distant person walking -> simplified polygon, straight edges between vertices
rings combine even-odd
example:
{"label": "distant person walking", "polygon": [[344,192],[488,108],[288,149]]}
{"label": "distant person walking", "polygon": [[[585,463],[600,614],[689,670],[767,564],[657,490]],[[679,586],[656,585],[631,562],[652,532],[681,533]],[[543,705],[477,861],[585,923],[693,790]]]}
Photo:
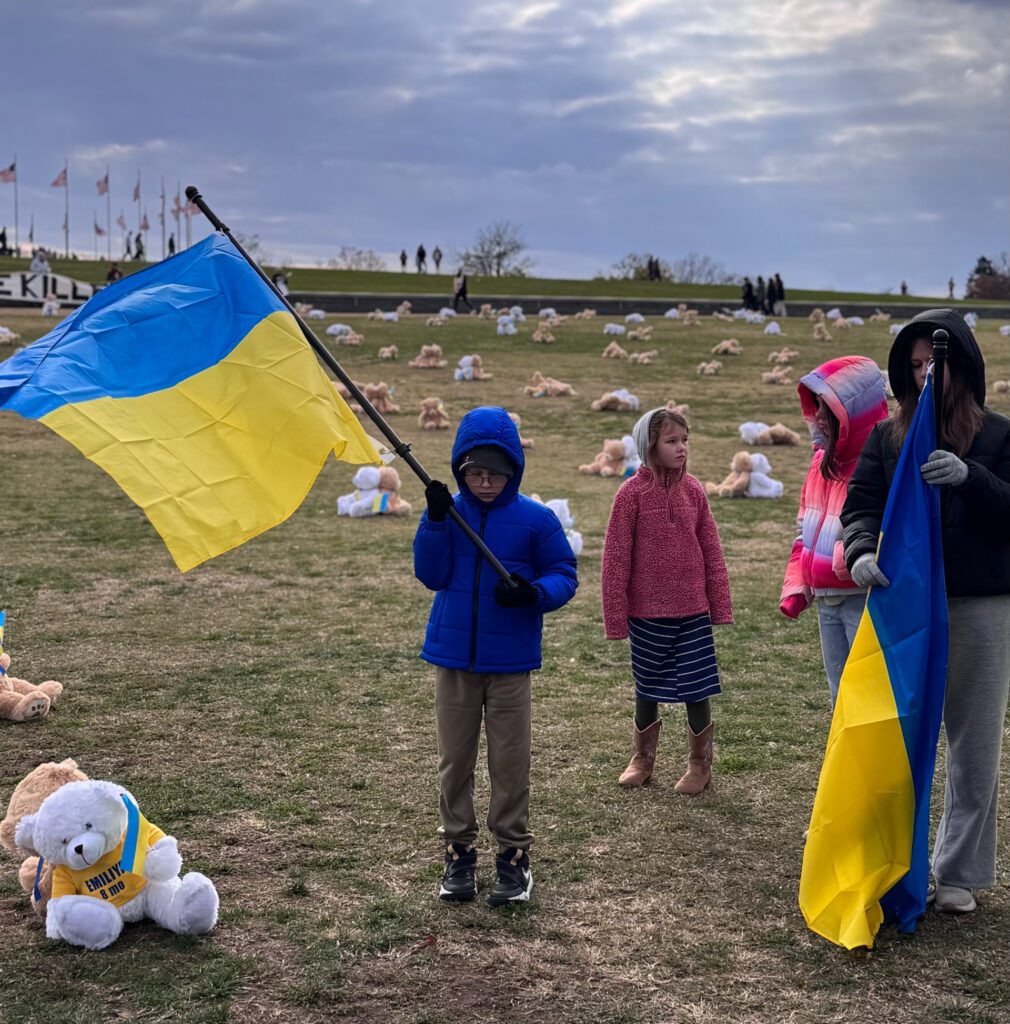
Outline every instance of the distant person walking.
{"label": "distant person walking", "polygon": [[176,252],[176,244],[174,236],[174,232],[168,236],[167,249],[169,257],[173,256]]}
{"label": "distant person walking", "polygon": [[955,282],[952,276],[948,282],[948,286],[949,294],[948,296],[952,301],[955,297],[954,293],[955,287]]}
{"label": "distant person walking", "polygon": [[408,260],[408,256],[405,249],[402,249],[399,257],[400,261],[401,268],[401,272],[406,272]]}
{"label": "distant person walking", "polygon": [[0,255],[8,255],[8,247],[6,227],[5,225],[0,232]]}
{"label": "distant person walking", "polygon": [[418,248],[416,254],[416,265],[417,273],[422,273],[427,271],[426,259],[427,255],[422,243]]}
{"label": "distant person walking", "polygon": [[436,246],[432,253],[432,257],[435,267],[436,274],[440,272],[440,266],[443,256],[442,252],[438,246]]}
{"label": "distant person walking", "polygon": [[767,312],[766,305],[766,286],[763,277],[758,275],[754,293],[755,309],[762,313]]}
{"label": "distant person walking", "polygon": [[785,301],[786,296],[783,283],[779,274],[777,272],[774,276],[776,295],[776,300],[772,310],[773,314],[780,317],[784,317],[788,316]]}
{"label": "distant person walking", "polygon": [[282,296],[286,297],[289,293],[287,276],[283,273],[279,271],[273,275],[272,280],[273,283]]}
{"label": "distant person walking", "polygon": [[765,311],[770,314],[774,314],[774,310],[777,300],[777,287],[774,278],[771,274],[767,281],[765,307]]}
{"label": "distant person walking", "polygon": [[462,302],[466,304],[468,311],[473,311],[473,307],[468,299],[467,288],[468,290],[467,277],[463,268],[460,268],[453,280],[453,298],[452,305],[454,311],[459,312],[459,303]]}
{"label": "distant person walking", "polygon": [[134,241],[134,257],[137,261],[141,261],[145,259],[145,252],[143,238],[140,232],[138,232]]}
{"label": "distant person walking", "polygon": [[744,309],[752,311],[755,307],[755,297],[753,285],[748,276],[743,279],[742,296],[742,304]]}
{"label": "distant person walking", "polygon": [[132,234],[127,230],[124,243],[124,247],[123,258],[128,260],[132,258]]}
{"label": "distant person walking", "polygon": [[908,292],[908,287],[906,281],[902,280],[900,286],[900,294],[903,296],[907,296]]}

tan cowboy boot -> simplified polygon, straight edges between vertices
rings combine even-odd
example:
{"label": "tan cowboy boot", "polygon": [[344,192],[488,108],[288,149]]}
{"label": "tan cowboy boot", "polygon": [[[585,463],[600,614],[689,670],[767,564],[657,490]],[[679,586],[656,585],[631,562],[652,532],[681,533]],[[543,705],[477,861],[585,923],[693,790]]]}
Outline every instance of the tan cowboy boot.
{"label": "tan cowboy boot", "polygon": [[640,787],[650,780],[653,772],[661,720],[657,720],[644,730],[640,730],[633,723],[634,733],[634,754],[628,766],[620,777],[619,784],[626,787]]}
{"label": "tan cowboy boot", "polygon": [[688,735],[690,748],[687,771],[674,787],[676,792],[684,795],[695,796],[701,794],[710,785],[713,750],[714,723],[710,722],[701,732],[695,733],[688,725]]}

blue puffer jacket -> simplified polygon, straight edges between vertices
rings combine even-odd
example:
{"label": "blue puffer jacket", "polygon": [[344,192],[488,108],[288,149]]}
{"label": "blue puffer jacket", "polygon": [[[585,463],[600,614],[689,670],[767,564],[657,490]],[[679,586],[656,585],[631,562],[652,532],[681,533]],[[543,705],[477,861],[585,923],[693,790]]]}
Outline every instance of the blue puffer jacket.
{"label": "blue puffer jacket", "polygon": [[[518,573],[537,586],[541,599],[533,608],[506,608],[497,604],[493,595],[498,576],[452,519],[435,523],[423,513],[414,542],[415,575],[426,587],[436,592],[420,657],[433,664],[482,673],[514,673],[540,668],[543,614],[565,605],[577,589],[576,560],[556,514],[550,509],[518,493],[524,469],[524,457],[517,429],[503,408],[481,407],[471,410],[460,423],[452,453],[453,472],[461,491],[454,496],[455,507],[510,573]],[[500,495],[485,505],[468,490],[457,468],[464,454],[477,445],[494,445],[502,448],[517,468]]]}

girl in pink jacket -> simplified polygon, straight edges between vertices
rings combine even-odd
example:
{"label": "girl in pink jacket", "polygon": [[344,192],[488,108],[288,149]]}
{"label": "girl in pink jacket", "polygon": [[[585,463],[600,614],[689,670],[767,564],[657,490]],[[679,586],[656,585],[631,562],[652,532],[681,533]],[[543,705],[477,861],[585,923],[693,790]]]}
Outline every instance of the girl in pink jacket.
{"label": "girl in pink jacket", "polygon": [[864,444],[874,425],[889,414],[883,378],[874,360],[860,356],[844,356],[829,361],[802,378],[798,386],[801,407],[813,438],[814,454],[800,496],[796,536],[782,588],[780,611],[794,619],[817,598],[821,647],[832,707],[836,700],[841,675],[865,606],[866,592],[851,579],[844,562],[840,516],[851,477]]}
{"label": "girl in pink jacket", "polygon": [[675,786],[677,792],[694,796],[710,784],[714,733],[709,698],[721,691],[711,626],[733,622],[728,577],[716,526],[702,485],[686,471],[689,427],[683,416],[660,407],[641,416],[632,433],[643,465],[617,491],[607,529],[602,564],[602,608],[607,639],[630,639],[632,668],[636,689],[634,756],[619,781],[622,786],[639,787],[651,779],[661,723],[658,716],[659,703],[685,702],[687,709],[689,749],[688,770]]}

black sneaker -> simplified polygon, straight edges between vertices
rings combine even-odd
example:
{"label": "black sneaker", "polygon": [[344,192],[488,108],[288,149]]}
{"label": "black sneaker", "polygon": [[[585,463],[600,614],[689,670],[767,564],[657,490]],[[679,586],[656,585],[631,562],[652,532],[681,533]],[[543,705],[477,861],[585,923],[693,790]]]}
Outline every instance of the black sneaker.
{"label": "black sneaker", "polygon": [[473,847],[458,843],[449,843],[445,856],[445,868],[439,891],[439,898],[448,901],[463,902],[472,900],[477,896],[476,876],[477,850]]}
{"label": "black sneaker", "polygon": [[488,901],[490,906],[497,907],[512,903],[529,901],[533,886],[533,879],[529,864],[528,851],[510,848],[499,853],[496,859],[497,879],[490,891]]}

